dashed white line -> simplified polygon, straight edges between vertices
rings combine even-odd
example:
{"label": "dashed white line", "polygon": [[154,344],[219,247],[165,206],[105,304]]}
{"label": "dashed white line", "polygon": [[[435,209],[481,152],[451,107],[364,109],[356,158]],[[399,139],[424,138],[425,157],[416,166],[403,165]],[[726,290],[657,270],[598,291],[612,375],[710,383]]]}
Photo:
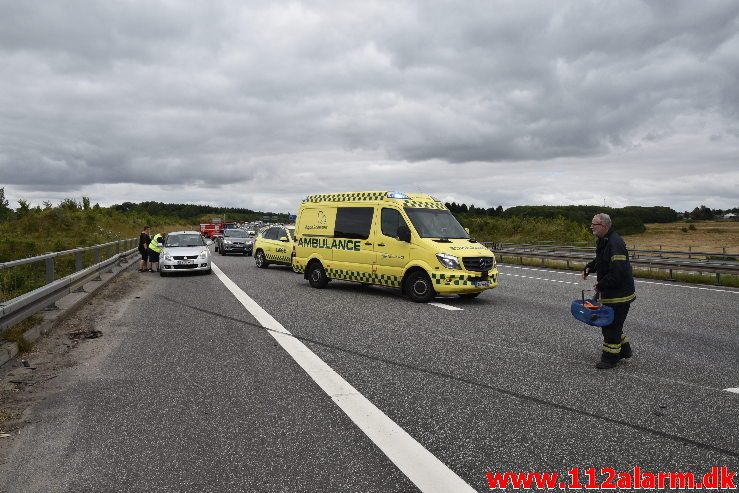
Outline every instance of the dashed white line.
{"label": "dashed white line", "polygon": [[522,278],[538,280],[568,284],[577,285],[582,284],[578,282],[573,282],[553,279],[549,279],[537,277],[527,276],[517,274],[505,273],[499,273],[503,275]]}
{"label": "dashed white line", "polygon": [[724,389],[725,391],[739,394],[739,387],[735,387],[737,388],[730,388]]}
{"label": "dashed white line", "polygon": [[[639,279],[635,279],[635,283],[649,284],[674,288],[692,289],[726,293],[739,294],[739,290],[731,290],[700,286],[694,286],[682,284],[676,284],[661,282],[643,280]],[[501,267],[508,269],[516,269],[537,271],[558,274],[576,276],[580,276],[580,272],[561,271],[546,269],[541,269],[526,267],[497,264]],[[517,277],[523,277],[533,279],[540,279],[537,278],[504,273],[500,274],[511,275]],[[554,281],[550,279],[543,279],[545,280]],[[565,281],[555,281],[558,282],[567,282]],[[573,285],[578,283],[569,283]]]}
{"label": "dashed white line", "polygon": [[461,308],[436,302],[429,302],[428,305],[435,306],[446,310],[453,311],[463,311],[463,309]]}
{"label": "dashed white line", "polygon": [[300,341],[292,336],[284,327],[225,275],[213,262],[212,270],[243,306],[244,306],[281,346],[340,408],[421,491],[445,493],[450,492],[474,493],[475,490],[367,399]]}

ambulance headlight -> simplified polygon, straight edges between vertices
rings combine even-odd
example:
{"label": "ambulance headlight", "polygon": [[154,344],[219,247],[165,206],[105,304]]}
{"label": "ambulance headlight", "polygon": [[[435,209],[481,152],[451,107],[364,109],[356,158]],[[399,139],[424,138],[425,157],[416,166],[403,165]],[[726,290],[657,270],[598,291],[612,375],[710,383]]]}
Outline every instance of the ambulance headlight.
{"label": "ambulance headlight", "polygon": [[443,253],[439,253],[435,255],[442,265],[449,269],[460,269],[460,265],[457,257],[447,254]]}

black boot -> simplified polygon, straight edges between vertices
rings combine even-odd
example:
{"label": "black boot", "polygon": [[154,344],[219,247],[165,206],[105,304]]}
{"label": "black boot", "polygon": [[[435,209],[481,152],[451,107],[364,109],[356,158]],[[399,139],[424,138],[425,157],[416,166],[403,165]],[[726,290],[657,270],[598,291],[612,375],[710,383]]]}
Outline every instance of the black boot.
{"label": "black boot", "polygon": [[627,359],[632,357],[633,353],[632,349],[629,342],[626,342],[621,344],[620,358]]}
{"label": "black boot", "polygon": [[600,369],[611,369],[617,366],[620,359],[620,357],[605,353],[603,353],[599,362],[595,366],[595,368]]}

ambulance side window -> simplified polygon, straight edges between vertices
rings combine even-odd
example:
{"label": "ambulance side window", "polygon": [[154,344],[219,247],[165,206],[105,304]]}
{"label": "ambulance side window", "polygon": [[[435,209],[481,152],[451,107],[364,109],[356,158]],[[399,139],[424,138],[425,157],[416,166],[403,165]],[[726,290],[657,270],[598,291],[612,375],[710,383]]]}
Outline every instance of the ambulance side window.
{"label": "ambulance side window", "polygon": [[389,237],[396,238],[398,237],[398,226],[406,224],[400,213],[396,209],[383,208],[381,214],[381,226],[382,234]]}
{"label": "ambulance side window", "polygon": [[338,238],[361,239],[368,239],[370,232],[374,209],[373,207],[339,207],[337,210],[334,233],[334,237]]}

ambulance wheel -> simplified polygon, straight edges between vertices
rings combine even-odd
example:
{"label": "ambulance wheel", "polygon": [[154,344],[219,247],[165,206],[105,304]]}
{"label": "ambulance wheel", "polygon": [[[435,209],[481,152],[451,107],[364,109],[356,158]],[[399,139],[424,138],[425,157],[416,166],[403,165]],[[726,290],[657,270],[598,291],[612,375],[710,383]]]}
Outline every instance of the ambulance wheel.
{"label": "ambulance wheel", "polygon": [[435,295],[435,292],[432,286],[431,280],[425,272],[418,271],[410,274],[406,280],[405,287],[405,291],[412,301],[419,303],[424,303],[433,299]]}
{"label": "ambulance wheel", "polygon": [[262,250],[258,250],[255,255],[255,262],[257,267],[262,268],[267,268],[269,265],[264,254]]}
{"label": "ambulance wheel", "polygon": [[320,289],[325,288],[328,282],[325,271],[320,262],[315,261],[309,268],[308,275],[308,279],[311,286],[315,288]]}
{"label": "ambulance wheel", "polygon": [[471,299],[475,298],[481,294],[482,293],[479,292],[475,293],[469,293],[459,294],[459,298],[460,297],[464,299]]}

